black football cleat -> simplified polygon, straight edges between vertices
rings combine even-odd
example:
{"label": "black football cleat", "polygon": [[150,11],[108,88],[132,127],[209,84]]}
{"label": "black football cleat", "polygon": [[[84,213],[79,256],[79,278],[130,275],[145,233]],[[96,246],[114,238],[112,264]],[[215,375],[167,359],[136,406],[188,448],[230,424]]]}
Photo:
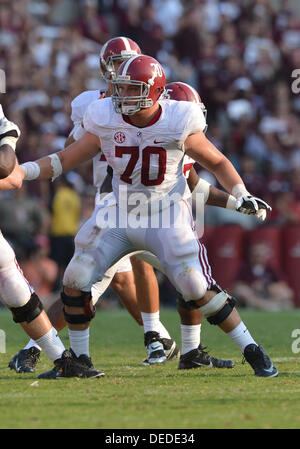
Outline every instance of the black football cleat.
{"label": "black football cleat", "polygon": [[210,356],[204,349],[207,347],[204,347],[200,344],[198,348],[192,350],[187,353],[180,356],[179,364],[178,369],[188,369],[204,367],[215,368],[213,367],[220,368],[233,368],[234,364],[233,361],[229,360],[218,359]]}
{"label": "black football cleat", "polygon": [[40,379],[59,379],[75,377],[78,378],[97,378],[105,376],[104,372],[86,366],[80,363],[72,350],[65,350],[62,355],[61,358],[54,361],[54,368],[51,370],[41,374],[37,377]]}
{"label": "black football cleat", "polygon": [[[166,361],[172,361],[179,358],[180,354],[180,351],[176,343],[173,339],[161,338],[160,337],[160,342],[162,343],[166,358]],[[150,364],[148,358],[139,364],[142,366],[150,366]]]}
{"label": "black football cleat", "polygon": [[162,342],[161,341],[159,333],[152,331],[148,331],[144,336],[144,343],[146,347],[147,353],[147,358],[148,362],[150,365],[157,364],[163,364],[165,363],[167,359]]}
{"label": "black football cleat", "polygon": [[[93,364],[92,361],[91,357],[90,357],[85,354],[81,354],[77,359],[78,363],[87,367],[91,369],[95,369]],[[74,355],[76,358],[75,354]]]}
{"label": "black football cleat", "polygon": [[16,371],[18,373],[35,373],[35,367],[39,360],[41,351],[34,346],[28,349],[24,349],[20,350],[17,354],[13,356],[8,365],[9,368]]}
{"label": "black football cleat", "polygon": [[176,343],[173,339],[161,338],[161,342],[162,342],[165,353],[167,360],[168,361],[172,361],[179,358],[180,354],[180,351]]}
{"label": "black football cleat", "polygon": [[244,355],[245,359],[250,365],[254,369],[255,376],[262,377],[278,377],[278,371],[261,345],[249,344],[244,350]]}
{"label": "black football cleat", "polygon": [[198,348],[200,352],[201,351],[203,355],[206,354],[210,357],[212,363],[212,367],[219,368],[228,368],[230,369],[234,367],[234,362],[231,360],[223,359],[219,359],[208,355],[208,353],[204,350],[208,348],[203,346],[202,346],[201,342]]}

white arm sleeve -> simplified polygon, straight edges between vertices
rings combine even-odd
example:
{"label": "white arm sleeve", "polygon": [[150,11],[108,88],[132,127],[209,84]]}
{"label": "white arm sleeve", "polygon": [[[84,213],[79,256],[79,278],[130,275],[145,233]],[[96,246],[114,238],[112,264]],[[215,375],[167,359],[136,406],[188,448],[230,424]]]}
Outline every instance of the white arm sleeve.
{"label": "white arm sleeve", "polygon": [[192,192],[192,199],[196,201],[198,194],[201,194],[201,200],[203,197],[204,203],[204,205],[207,201],[209,196],[210,186],[212,185],[205,180],[201,178],[199,178],[199,180],[197,184]]}

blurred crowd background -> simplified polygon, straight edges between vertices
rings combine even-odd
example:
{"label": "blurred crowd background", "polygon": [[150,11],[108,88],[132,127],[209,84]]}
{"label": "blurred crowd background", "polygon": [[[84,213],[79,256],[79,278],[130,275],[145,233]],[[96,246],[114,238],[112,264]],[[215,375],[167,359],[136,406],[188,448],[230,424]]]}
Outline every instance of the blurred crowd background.
{"label": "blurred crowd background", "polygon": [[[100,76],[98,55],[102,45],[110,38],[120,35],[130,37],[139,44],[143,52],[157,58],[164,67],[168,81],[181,81],[194,85],[208,109],[208,137],[231,161],[243,177],[249,191],[270,203],[273,209],[266,223],[261,223],[255,218],[207,206],[205,221],[205,240],[217,281],[238,295],[245,306],[277,310],[300,306],[299,284],[300,252],[300,97],[292,86],[297,80],[292,77],[293,71],[300,68],[300,12],[296,1],[286,0],[22,0],[7,1],[0,2],[0,68],[6,72],[6,93],[1,95],[1,103],[7,116],[18,124],[22,132],[18,147],[19,162],[33,160],[61,149],[72,127],[70,119],[70,104],[73,98],[84,90],[106,88]],[[91,163],[87,163],[55,182],[30,182],[17,192],[0,192],[0,228],[13,246],[22,269],[40,296],[50,298],[60,287],[62,273],[73,251],[73,238],[79,227],[90,215],[94,206]],[[167,280],[158,273],[162,304],[175,305],[174,291]],[[199,174],[215,185],[213,177],[198,167]]]}

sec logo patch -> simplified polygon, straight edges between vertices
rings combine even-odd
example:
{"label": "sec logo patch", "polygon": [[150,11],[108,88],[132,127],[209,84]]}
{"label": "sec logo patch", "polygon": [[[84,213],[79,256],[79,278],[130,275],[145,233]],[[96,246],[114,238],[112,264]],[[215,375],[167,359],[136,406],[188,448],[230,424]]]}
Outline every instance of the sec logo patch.
{"label": "sec logo patch", "polygon": [[122,132],[116,132],[114,136],[114,140],[118,143],[122,143],[124,142],[126,138],[124,133]]}

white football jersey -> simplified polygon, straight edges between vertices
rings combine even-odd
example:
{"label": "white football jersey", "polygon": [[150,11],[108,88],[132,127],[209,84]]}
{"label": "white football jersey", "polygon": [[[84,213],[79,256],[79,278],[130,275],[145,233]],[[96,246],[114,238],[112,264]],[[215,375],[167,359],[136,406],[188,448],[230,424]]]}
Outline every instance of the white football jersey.
{"label": "white football jersey", "polygon": [[122,115],[115,112],[111,98],[106,98],[100,101],[93,102],[88,108],[84,118],[84,129],[100,137],[101,147],[109,165],[113,168],[113,189],[120,206],[119,195],[119,188],[127,188],[128,194],[135,193],[143,193],[148,201],[177,193],[179,198],[188,198],[190,194],[183,172],[184,142],[189,135],[198,132],[203,131],[206,125],[205,117],[197,104],[183,101],[165,100],[160,100],[162,111],[157,121],[149,126],[138,128],[125,121]]}
{"label": "white football jersey", "polygon": [[[71,133],[75,141],[79,139],[84,135],[85,131],[83,127],[83,118],[86,111],[89,105],[93,102],[100,99],[102,93],[98,90],[92,90],[88,91],[85,91],[78,95],[71,103],[71,120],[73,121],[74,127]],[[103,153],[99,152],[93,159],[93,181],[95,185],[99,190],[107,174],[107,162],[105,157]]]}

